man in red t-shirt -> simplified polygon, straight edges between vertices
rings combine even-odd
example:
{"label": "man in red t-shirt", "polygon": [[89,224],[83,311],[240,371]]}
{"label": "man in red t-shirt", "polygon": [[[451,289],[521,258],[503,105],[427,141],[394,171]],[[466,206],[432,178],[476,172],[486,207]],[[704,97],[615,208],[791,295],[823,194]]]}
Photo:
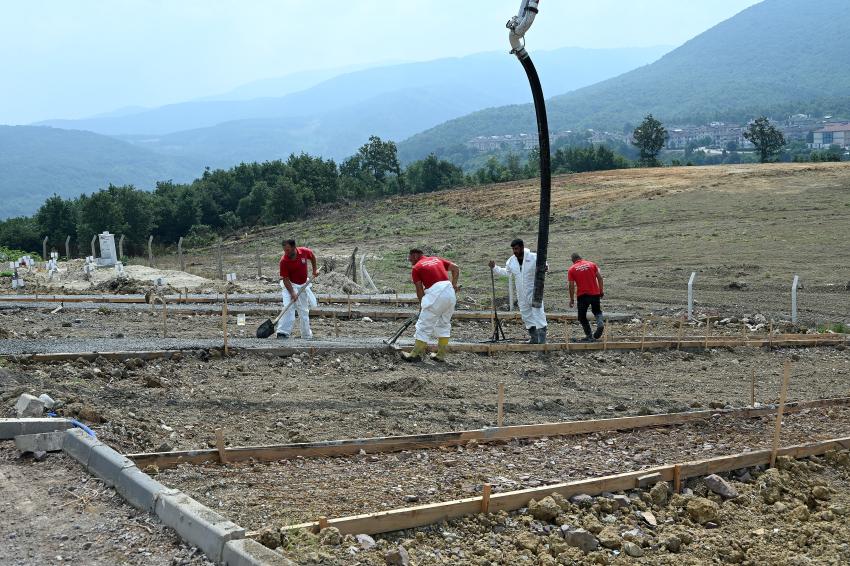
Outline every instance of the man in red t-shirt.
{"label": "man in red t-shirt", "polygon": [[[312,267],[312,274],[315,278],[318,274],[316,258],[311,249],[304,247],[297,247],[294,239],[284,241],[283,252],[280,262],[280,278],[282,290],[283,305],[284,309],[292,302],[296,302],[293,308],[290,308],[278,322],[276,330],[277,337],[284,339],[290,336],[297,311],[300,322],[301,335],[302,339],[312,339],[312,334],[309,321],[309,309],[317,305],[317,301],[309,286],[308,279],[308,262]],[[299,292],[304,286],[308,286],[299,296]]]}
{"label": "man in red t-shirt", "polygon": [[[575,306],[575,297],[578,296],[578,319],[586,335],[582,342],[591,342],[601,337],[604,331],[604,321],[600,301],[604,296],[604,281],[598,267],[595,263],[582,259],[579,254],[573,253],[571,257],[573,263],[568,272],[568,276],[570,300],[570,307]],[[596,332],[591,335],[591,327],[587,317],[588,306],[590,307],[596,319]]]}
{"label": "man in red t-shirt", "polygon": [[[452,316],[456,302],[456,293],[459,274],[459,267],[452,262],[442,258],[425,256],[421,249],[415,248],[410,250],[408,258],[412,266],[411,275],[421,307],[416,326],[415,345],[410,353],[401,352],[404,360],[411,361],[420,361],[427,348],[428,341],[433,337],[437,338],[438,350],[431,358],[437,361],[445,361],[446,348],[449,342]],[[451,282],[448,278],[451,273]]]}

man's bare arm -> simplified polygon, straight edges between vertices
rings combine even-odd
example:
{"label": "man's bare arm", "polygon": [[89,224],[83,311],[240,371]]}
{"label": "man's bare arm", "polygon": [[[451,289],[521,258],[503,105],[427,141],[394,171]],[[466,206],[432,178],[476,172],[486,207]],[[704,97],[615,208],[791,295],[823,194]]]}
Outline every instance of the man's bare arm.
{"label": "man's bare arm", "polygon": [[313,276],[314,278],[318,276],[317,261],[315,255],[312,255],[314,256],[310,259],[312,266],[313,272]]}
{"label": "man's bare arm", "polygon": [[289,278],[285,276],[282,280],[285,288],[286,288],[290,295],[290,296],[294,302],[296,298],[296,294]]}
{"label": "man's bare arm", "polygon": [[600,292],[600,296],[604,295],[604,281],[603,277],[601,273],[597,273],[596,277],[598,284]]}
{"label": "man's bare arm", "polygon": [[458,282],[460,270],[457,264],[451,263],[449,267],[449,271],[452,277],[452,285],[456,292],[458,289]]}
{"label": "man's bare arm", "polygon": [[423,283],[420,281],[416,281],[415,284],[416,290],[416,294],[420,302],[424,296],[425,295],[425,291]]}
{"label": "man's bare arm", "polygon": [[574,281],[570,281],[569,283],[569,287],[570,305],[572,306],[574,302],[575,292],[575,290],[576,286]]}

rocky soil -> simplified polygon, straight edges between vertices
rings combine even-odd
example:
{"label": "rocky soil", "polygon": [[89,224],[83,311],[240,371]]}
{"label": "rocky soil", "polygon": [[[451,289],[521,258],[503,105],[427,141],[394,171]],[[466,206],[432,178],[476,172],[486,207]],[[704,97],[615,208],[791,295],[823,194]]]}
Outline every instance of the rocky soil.
{"label": "rocky soil", "polygon": [[141,566],[204,565],[211,564],[199,550],[186,546],[172,530],[162,525],[156,518],[132,508],[112,489],[90,475],[73,460],[61,453],[49,454],[44,461],[36,461],[30,456],[20,457],[12,442],[0,440],[0,564],[19,566],[38,564],[70,564],[100,566],[136,565]]}
{"label": "rocky soil", "polygon": [[383,565],[388,564],[447,564],[480,565],[519,564],[540,565],[571,564],[622,564],[697,565],[708,564],[781,565],[847,564],[850,559],[850,455],[845,451],[801,461],[780,458],[775,469],[756,468],[741,470],[724,478],[708,477],[687,481],[683,494],[671,494],[667,483],[657,484],[650,489],[592,497],[581,495],[567,500],[554,493],[515,513],[501,512],[445,522],[427,527],[375,537],[340,535],[331,527],[317,536],[304,533],[282,537],[266,534],[263,541],[305,564]]}

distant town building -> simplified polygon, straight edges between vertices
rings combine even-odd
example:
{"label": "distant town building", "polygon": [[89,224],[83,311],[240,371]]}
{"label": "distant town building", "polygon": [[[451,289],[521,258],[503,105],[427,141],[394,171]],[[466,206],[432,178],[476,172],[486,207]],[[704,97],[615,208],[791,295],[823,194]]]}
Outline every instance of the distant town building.
{"label": "distant town building", "polygon": [[[504,150],[515,151],[526,151],[537,148],[539,144],[538,136],[525,133],[510,134],[487,136],[479,136],[466,142],[466,146],[482,153]],[[594,144],[624,141],[628,143],[628,137],[621,134],[591,130],[587,130],[587,140]],[[550,143],[554,144],[558,140],[573,134],[571,130],[550,133]]]}
{"label": "distant town building", "polygon": [[812,149],[827,149],[834,145],[838,146],[844,149],[850,148],[850,123],[846,122],[844,123],[836,123],[828,124],[812,132],[812,142],[807,145]]}

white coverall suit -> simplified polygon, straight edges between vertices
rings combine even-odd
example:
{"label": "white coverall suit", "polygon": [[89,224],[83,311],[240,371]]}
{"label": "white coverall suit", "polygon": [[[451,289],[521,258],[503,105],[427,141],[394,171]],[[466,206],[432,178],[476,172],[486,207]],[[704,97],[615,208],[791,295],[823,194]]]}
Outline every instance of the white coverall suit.
{"label": "white coverall suit", "polygon": [[416,325],[415,339],[427,342],[432,338],[449,338],[451,331],[451,320],[456,302],[456,294],[450,281],[440,281],[425,290],[425,294],[421,302],[421,310]]}
{"label": "white coverall suit", "polygon": [[533,309],[532,304],[534,292],[537,254],[525,248],[522,266],[514,254],[507,260],[505,268],[496,266],[492,269],[496,275],[506,277],[510,274],[514,276],[517,300],[522,319],[527,329],[535,328],[540,329],[547,327],[547,322],[543,306]]}
{"label": "white coverall suit", "polygon": [[[292,329],[294,325],[295,315],[297,310],[300,323],[301,338],[306,339],[312,339],[312,333],[309,318],[309,309],[318,306],[318,302],[311,288],[311,284],[308,280],[305,284],[299,285],[291,282],[294,293],[299,297],[297,303],[285,313],[278,322],[276,329],[277,334],[282,334],[291,335]],[[284,309],[291,303],[292,298],[281,280],[283,307]],[[306,286],[307,288],[298,296],[300,289]]]}

